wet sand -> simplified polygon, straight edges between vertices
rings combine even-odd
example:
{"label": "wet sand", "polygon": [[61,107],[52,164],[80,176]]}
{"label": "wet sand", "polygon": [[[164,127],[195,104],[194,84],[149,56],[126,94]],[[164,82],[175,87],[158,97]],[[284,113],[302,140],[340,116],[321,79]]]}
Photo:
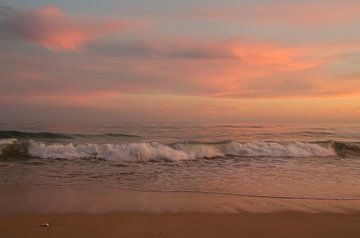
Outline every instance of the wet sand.
{"label": "wet sand", "polygon": [[[169,237],[173,238],[180,237],[204,237],[208,238],[215,237],[244,237],[248,238],[263,237],[279,238],[283,237],[302,238],[307,237],[345,238],[360,237],[360,213],[352,214],[316,213],[282,212],[278,213],[257,214],[253,213],[221,214],[209,213],[163,213],[159,214],[149,213],[118,213],[96,214],[57,214],[52,215],[20,214],[0,215],[0,237],[9,238],[18,238],[65,237],[69,238],[74,237],[105,237],[109,238],[114,237]],[[49,223],[50,227],[41,227],[42,223]]]}

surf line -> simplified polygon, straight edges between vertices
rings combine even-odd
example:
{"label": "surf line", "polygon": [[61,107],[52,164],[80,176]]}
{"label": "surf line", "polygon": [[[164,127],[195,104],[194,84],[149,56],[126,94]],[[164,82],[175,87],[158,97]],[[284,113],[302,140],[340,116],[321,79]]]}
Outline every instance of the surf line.
{"label": "surf line", "polygon": [[143,192],[158,193],[183,193],[204,194],[220,195],[233,196],[240,197],[255,198],[274,199],[295,200],[312,200],[333,201],[360,201],[360,196],[356,196],[356,198],[340,198],[318,197],[312,197],[290,196],[278,196],[264,195],[242,194],[238,193],[218,192],[207,191],[185,190],[158,190],[142,189],[138,189],[127,188],[123,189],[118,190],[125,191]]}

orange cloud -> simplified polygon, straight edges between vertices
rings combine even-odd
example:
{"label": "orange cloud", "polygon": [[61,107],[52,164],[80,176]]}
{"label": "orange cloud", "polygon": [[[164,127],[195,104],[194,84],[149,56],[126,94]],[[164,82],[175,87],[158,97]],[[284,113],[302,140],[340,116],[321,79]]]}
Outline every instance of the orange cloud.
{"label": "orange cloud", "polygon": [[[325,44],[291,45],[275,44],[271,42],[258,42],[239,39],[224,42],[179,40],[175,41],[164,40],[156,42],[148,42],[137,44],[130,44],[122,42],[115,42],[108,44],[104,41],[101,48],[96,48],[97,44],[88,44],[88,50],[81,54],[71,55],[67,54],[61,57],[57,55],[27,54],[18,52],[10,54],[11,49],[1,49],[0,60],[3,64],[0,94],[29,94],[34,93],[42,95],[47,93],[65,95],[71,91],[78,94],[100,91],[105,92],[119,92],[125,95],[160,94],[222,98],[295,98],[316,97],[359,96],[360,81],[355,79],[359,74],[358,68],[348,55],[355,55],[360,49],[359,42],[349,42]],[[346,72],[341,68],[348,65]]]}
{"label": "orange cloud", "polygon": [[309,47],[301,46],[283,46],[266,43],[250,43],[243,41],[236,40],[228,46],[230,51],[241,60],[248,65],[255,67],[271,66],[283,70],[287,71],[298,70],[304,70],[308,69],[313,68],[322,64],[324,61],[318,58],[316,59],[304,59],[304,55],[305,56],[309,54]]}
{"label": "orange cloud", "polygon": [[[128,61],[128,67],[138,74],[142,74],[145,79],[150,75],[155,78],[159,78],[159,81],[152,81],[152,85],[146,85],[146,92],[150,92],[153,85],[155,92],[167,92],[181,94],[216,97],[250,98],[305,97],[327,97],[360,95],[357,89],[360,85],[359,80],[344,80],[344,76],[338,74],[331,64],[338,62],[346,63],[346,54],[360,50],[360,45],[352,42],[344,43],[301,45],[279,45],[266,42],[249,42],[242,40],[233,40],[222,44],[208,44],[204,42],[199,48],[204,51],[203,55],[211,55],[204,52],[227,52],[219,55],[229,55],[229,57],[213,57],[203,58],[191,57],[185,58],[179,57],[151,60],[147,59],[135,59]],[[179,44],[186,45],[191,49],[197,49],[197,43],[189,44]],[[136,90],[141,93],[141,85]]]}
{"label": "orange cloud", "polygon": [[51,50],[56,51],[70,50],[75,51],[88,42],[99,36],[110,33],[121,31],[125,28],[125,24],[118,21],[100,21],[90,20],[83,18],[68,16],[58,8],[53,6],[52,6],[29,10],[8,9],[7,11],[0,20],[0,35],[4,38],[21,40],[33,43],[38,44]]}

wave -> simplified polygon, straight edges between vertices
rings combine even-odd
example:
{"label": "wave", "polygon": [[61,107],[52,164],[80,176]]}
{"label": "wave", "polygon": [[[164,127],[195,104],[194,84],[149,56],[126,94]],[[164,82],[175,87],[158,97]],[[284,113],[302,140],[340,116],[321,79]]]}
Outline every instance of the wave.
{"label": "wave", "polygon": [[337,152],[337,153],[341,155],[345,155],[350,153],[352,154],[356,154],[360,153],[360,143],[356,142],[339,142],[335,141],[337,142],[333,142],[333,146]]}
{"label": "wave", "polygon": [[11,159],[24,158],[27,154],[27,144],[26,147],[24,143],[18,143],[18,140],[14,138],[6,138],[4,139],[0,139],[0,159]]}
{"label": "wave", "polygon": [[13,138],[7,138],[5,139],[0,139],[0,146],[5,145],[7,145],[12,144],[17,142],[17,139]]}
{"label": "wave", "polygon": [[32,140],[39,139],[47,140],[64,139],[71,139],[82,138],[103,137],[131,137],[140,138],[140,136],[128,134],[119,133],[115,133],[93,134],[68,134],[64,133],[44,132],[34,132],[12,131],[0,131],[0,139],[8,138],[25,139],[34,139]]}
{"label": "wave", "polygon": [[157,143],[140,143],[118,144],[83,144],[75,145],[71,143],[69,144],[53,144],[47,145],[43,143],[30,142],[28,149],[28,154],[33,157],[48,158],[61,158],[65,159],[74,158],[94,158],[125,161],[129,162],[154,161],[166,160],[171,161],[187,160],[191,158],[184,152],[175,150],[165,145]]}
{"label": "wave", "polygon": [[7,138],[26,139],[73,139],[74,137],[69,134],[56,133],[50,132],[31,132],[13,131],[0,131],[0,138]]}
{"label": "wave", "polygon": [[49,143],[30,140],[31,141],[21,142],[14,139],[2,139],[0,142],[0,157],[3,159],[24,158],[63,159],[71,159],[90,158],[131,162],[162,161],[176,161],[206,159],[235,157],[260,157],[283,158],[318,157],[328,157],[339,156],[356,153],[360,155],[360,143],[351,142],[316,142],[312,143],[298,142],[281,143],[279,142],[249,142],[245,143],[233,142],[211,143],[179,143],[167,145],[154,142],[148,143],[106,144],[102,144],[88,143],[84,144],[64,143]]}

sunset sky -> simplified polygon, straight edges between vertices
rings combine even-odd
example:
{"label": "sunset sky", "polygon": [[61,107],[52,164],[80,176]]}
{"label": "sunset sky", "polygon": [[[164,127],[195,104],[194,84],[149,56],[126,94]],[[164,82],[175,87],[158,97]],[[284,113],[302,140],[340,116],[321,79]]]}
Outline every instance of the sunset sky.
{"label": "sunset sky", "polygon": [[146,0],[6,0],[0,2],[0,121],[27,120],[66,120],[168,121],[317,122],[360,122],[360,0],[354,0]]}

